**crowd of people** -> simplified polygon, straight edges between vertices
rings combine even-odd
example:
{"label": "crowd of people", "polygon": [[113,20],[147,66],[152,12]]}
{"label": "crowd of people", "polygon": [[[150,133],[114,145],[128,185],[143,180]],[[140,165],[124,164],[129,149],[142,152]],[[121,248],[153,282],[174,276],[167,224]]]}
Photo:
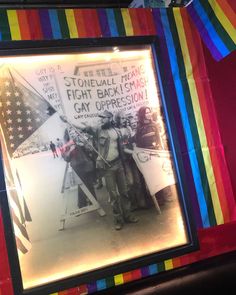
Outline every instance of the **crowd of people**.
{"label": "crowd of people", "polygon": [[[114,226],[116,230],[120,230],[127,223],[136,223],[139,221],[133,212],[137,209],[150,207],[150,203],[145,182],[132,157],[133,150],[135,146],[148,149],[168,149],[168,142],[163,123],[157,121],[160,116],[156,116],[149,107],[141,107],[138,111],[136,116],[128,115],[122,112],[118,112],[114,115],[107,110],[99,114],[100,121],[100,125],[95,127],[85,124],[78,126],[68,125],[64,135],[64,141],[63,148],[60,144],[60,150],[65,161],[69,162],[71,166],[86,186],[92,195],[96,198],[96,192],[94,187],[96,181],[99,188],[103,186],[103,181],[109,196],[109,200],[114,218]],[[82,207],[89,203],[84,192],[78,187],[78,206]],[[62,120],[67,123],[67,119],[63,116]]]}

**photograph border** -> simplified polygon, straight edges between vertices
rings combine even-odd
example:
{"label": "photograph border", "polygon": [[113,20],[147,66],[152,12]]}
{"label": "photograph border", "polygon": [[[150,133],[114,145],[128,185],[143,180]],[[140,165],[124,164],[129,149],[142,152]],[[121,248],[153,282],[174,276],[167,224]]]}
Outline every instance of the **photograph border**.
{"label": "photograph border", "polygon": [[170,140],[171,150],[173,154],[175,170],[177,175],[180,198],[179,202],[183,213],[182,214],[185,221],[186,233],[189,239],[189,243],[166,250],[136,258],[97,270],[78,275],[41,286],[24,290],[22,280],[19,261],[14,234],[4,179],[3,164],[2,154],[0,157],[0,204],[2,211],[4,227],[8,252],[8,256],[15,294],[26,294],[33,295],[51,293],[75,287],[81,284],[89,283],[95,280],[126,272],[144,266],[162,261],[194,251],[199,248],[196,227],[194,222],[187,185],[182,156],[179,146],[179,140],[173,122],[173,115],[169,103],[168,96],[164,91],[162,86],[164,82],[162,79],[160,70],[164,65],[161,56],[161,52],[157,36],[148,36],[146,37],[122,37],[100,38],[91,38],[68,40],[32,41],[26,41],[16,42],[18,41],[5,42],[0,50],[0,56],[5,56],[47,54],[51,54],[80,52],[86,48],[86,52],[93,51],[94,47],[151,45],[155,66],[156,77],[160,88],[162,101],[168,134]]}

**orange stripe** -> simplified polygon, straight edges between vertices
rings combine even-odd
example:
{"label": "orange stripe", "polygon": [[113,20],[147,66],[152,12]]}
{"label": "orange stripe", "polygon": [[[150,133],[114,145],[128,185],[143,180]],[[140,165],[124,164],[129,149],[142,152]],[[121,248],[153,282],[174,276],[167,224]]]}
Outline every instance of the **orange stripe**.
{"label": "orange stripe", "polygon": [[178,257],[176,257],[172,259],[173,267],[174,268],[180,267],[182,265],[181,262],[180,258]]}
{"label": "orange stripe", "polygon": [[132,276],[131,272],[127,272],[123,274],[123,279],[125,284],[126,283],[132,281]]}
{"label": "orange stripe", "polygon": [[138,18],[137,14],[137,10],[136,8],[133,8],[129,9],[129,11],[130,15],[133,28],[134,36],[138,36],[141,35],[141,30],[140,30]]}
{"label": "orange stripe", "polygon": [[83,16],[82,10],[80,9],[74,9],[75,20],[78,32],[79,37],[86,37],[86,32]]}
{"label": "orange stripe", "polygon": [[[216,153],[211,149],[215,146],[219,147],[221,143],[220,138],[215,134],[218,132],[218,128],[216,118],[213,112],[215,106],[209,107],[210,98],[212,94],[210,88],[208,80],[204,83],[203,79],[207,77],[206,69],[200,66],[201,65],[194,67],[194,65],[199,65],[199,60],[204,60],[204,58],[199,58],[199,54],[203,54],[199,49],[196,53],[196,49],[194,46],[195,42],[193,41],[200,37],[196,35],[191,28],[186,10],[182,9],[181,12],[184,28],[186,36],[187,44],[189,51],[191,63],[194,69],[193,74],[195,82],[204,125],[206,136],[210,154],[213,169],[216,182],[216,185],[222,213],[224,218],[224,222],[228,222],[230,220],[229,215],[229,209],[228,205],[227,200],[223,179],[225,178],[222,174],[219,160],[214,154]],[[209,115],[209,111],[211,111],[211,118]]]}
{"label": "orange stripe", "polygon": [[236,27],[236,20],[235,13],[231,6],[229,5],[227,1],[217,1],[218,4],[224,12],[224,13],[229,20],[232,24],[234,27],[235,29]]}
{"label": "orange stripe", "polygon": [[31,36],[29,28],[28,20],[27,15],[25,10],[17,10],[17,13],[18,19],[21,35],[21,40],[31,40]]}

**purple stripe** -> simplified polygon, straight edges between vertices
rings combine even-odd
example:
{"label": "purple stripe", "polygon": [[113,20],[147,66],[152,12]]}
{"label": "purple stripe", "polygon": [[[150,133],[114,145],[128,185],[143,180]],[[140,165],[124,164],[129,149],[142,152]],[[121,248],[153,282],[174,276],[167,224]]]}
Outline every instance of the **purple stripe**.
{"label": "purple stripe", "polygon": [[39,11],[39,18],[40,16],[41,27],[44,39],[53,39],[53,36],[51,26],[48,10],[46,9],[42,9],[40,10]]}
{"label": "purple stripe", "polygon": [[187,150],[187,147],[183,130],[184,130],[182,123],[178,102],[177,96],[174,84],[173,76],[171,70],[170,63],[166,41],[164,35],[164,31],[163,26],[160,15],[160,9],[153,9],[153,13],[155,25],[159,36],[160,44],[161,58],[163,61],[165,70],[164,74],[162,71],[163,81],[168,81],[163,86],[168,92],[168,99],[170,100],[174,118],[177,135],[181,151],[185,173],[185,177],[187,185],[188,191],[188,196],[191,201],[193,208],[194,215],[197,227],[202,229],[202,221],[194,183],[189,157]]}
{"label": "purple stripe", "polygon": [[108,22],[106,11],[105,9],[98,9],[98,16],[100,24],[100,26],[103,38],[104,37],[111,37],[111,34]]}
{"label": "purple stripe", "polygon": [[88,294],[89,294],[93,293],[97,291],[97,287],[96,282],[92,282],[92,283],[87,284]]}
{"label": "purple stripe", "polygon": [[149,276],[150,274],[148,265],[147,267],[142,267],[141,270],[142,276],[143,278]]}
{"label": "purple stripe", "polygon": [[197,13],[197,12],[193,6],[194,5],[189,5],[191,6],[187,7],[187,10],[192,20],[195,24],[197,28],[199,33],[204,41],[205,44],[208,48],[214,57],[217,61],[221,60],[223,57],[223,56],[217,48],[214,42],[206,29],[206,27],[202,22]]}

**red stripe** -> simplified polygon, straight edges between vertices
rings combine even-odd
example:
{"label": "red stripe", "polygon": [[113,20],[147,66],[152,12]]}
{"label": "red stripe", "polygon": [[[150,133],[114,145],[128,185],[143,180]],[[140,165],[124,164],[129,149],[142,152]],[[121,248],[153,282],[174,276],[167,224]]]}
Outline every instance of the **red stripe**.
{"label": "red stripe", "polygon": [[[10,270],[9,265],[7,251],[5,237],[4,233],[2,216],[1,209],[0,212],[0,254],[0,282],[5,282],[3,281],[11,280]],[[7,292],[3,294],[11,294],[11,292],[7,293]]]}
{"label": "red stripe", "polygon": [[85,285],[80,285],[78,288],[78,294],[87,294],[88,292],[88,290],[87,285],[83,284]]}
{"label": "red stripe", "polygon": [[[218,5],[220,6],[224,13],[230,21],[234,27],[235,29],[236,27],[236,18],[235,16],[236,10],[235,13],[233,9],[230,4],[226,1],[217,1]],[[230,0],[233,2],[236,2],[234,1]]]}
{"label": "red stripe", "polygon": [[94,9],[93,11],[92,9],[92,14],[94,22],[94,29],[95,35],[96,37],[100,37],[102,36],[100,24],[98,16],[98,11]]}
{"label": "red stripe", "polygon": [[17,10],[18,21],[19,23],[20,30],[21,36],[21,40],[29,40],[31,39],[29,27],[28,21],[27,17],[26,12],[25,10]]}
{"label": "red stripe", "polygon": [[86,37],[97,37],[101,36],[101,31],[97,28],[94,27],[99,26],[99,21],[98,21],[96,12],[92,9],[84,9],[82,12],[85,26],[86,30]]}
{"label": "red stripe", "polygon": [[131,8],[130,10],[129,8],[129,12],[132,24],[134,35],[135,36],[140,36],[141,34],[141,30],[139,24],[138,16],[137,13],[138,9],[135,8]]}
{"label": "red stripe", "polygon": [[236,1],[228,0],[226,0],[229,5],[231,6],[235,13],[236,13]]}
{"label": "red stripe", "polygon": [[31,40],[39,40],[43,39],[43,35],[42,33],[40,19],[39,15],[39,11],[35,9],[30,9],[32,10],[26,10],[27,18],[28,21],[31,38]]}
{"label": "red stripe", "polygon": [[222,254],[230,252],[236,250],[236,240],[234,234],[236,230],[236,222],[232,222],[222,225],[220,225],[206,229],[202,229],[198,230],[199,250],[185,255],[180,257],[182,266],[187,264],[192,263],[212,257]]}
{"label": "red stripe", "polygon": [[75,20],[78,32],[79,37],[83,37],[82,38],[86,37],[86,31],[84,23],[83,14],[81,9],[74,9]]}
{"label": "red stripe", "polygon": [[140,35],[148,35],[148,28],[145,13],[144,15],[144,10],[143,8],[139,8],[138,10],[137,8],[137,16],[139,24],[140,30]]}
{"label": "red stripe", "polygon": [[13,289],[12,285],[11,280],[5,280],[7,281],[2,281],[0,282],[0,286],[1,290],[0,291],[0,295],[14,295]]}
{"label": "red stripe", "polygon": [[73,288],[68,290],[67,291],[67,295],[81,295],[81,294],[78,289],[79,288]]}
{"label": "red stripe", "polygon": [[132,279],[133,280],[137,280],[141,278],[142,278],[142,276],[141,269],[137,269],[133,271],[131,271]]}
{"label": "red stripe", "polygon": [[152,10],[150,9],[145,9],[144,14],[145,12],[146,18],[148,31],[148,35],[157,35],[156,29],[153,18]]}
{"label": "red stripe", "polygon": [[[195,82],[199,100],[203,121],[204,125],[213,169],[220,203],[222,212],[224,218],[224,222],[230,221],[229,207],[233,200],[232,189],[230,193],[229,187],[230,187],[227,177],[228,173],[222,173],[223,169],[222,160],[225,156],[221,155],[220,159],[217,155],[217,149],[221,147],[221,140],[219,134],[219,129],[218,127],[214,104],[212,100],[212,95],[209,83],[207,79],[207,74],[205,66],[203,63],[204,59],[202,48],[196,48],[194,45],[196,40],[200,43],[199,36],[189,21],[188,16],[186,10],[181,10],[181,14],[183,19],[184,28],[186,35],[187,45],[188,45],[191,62],[193,66],[193,74]],[[224,190],[227,189],[227,192]]]}

